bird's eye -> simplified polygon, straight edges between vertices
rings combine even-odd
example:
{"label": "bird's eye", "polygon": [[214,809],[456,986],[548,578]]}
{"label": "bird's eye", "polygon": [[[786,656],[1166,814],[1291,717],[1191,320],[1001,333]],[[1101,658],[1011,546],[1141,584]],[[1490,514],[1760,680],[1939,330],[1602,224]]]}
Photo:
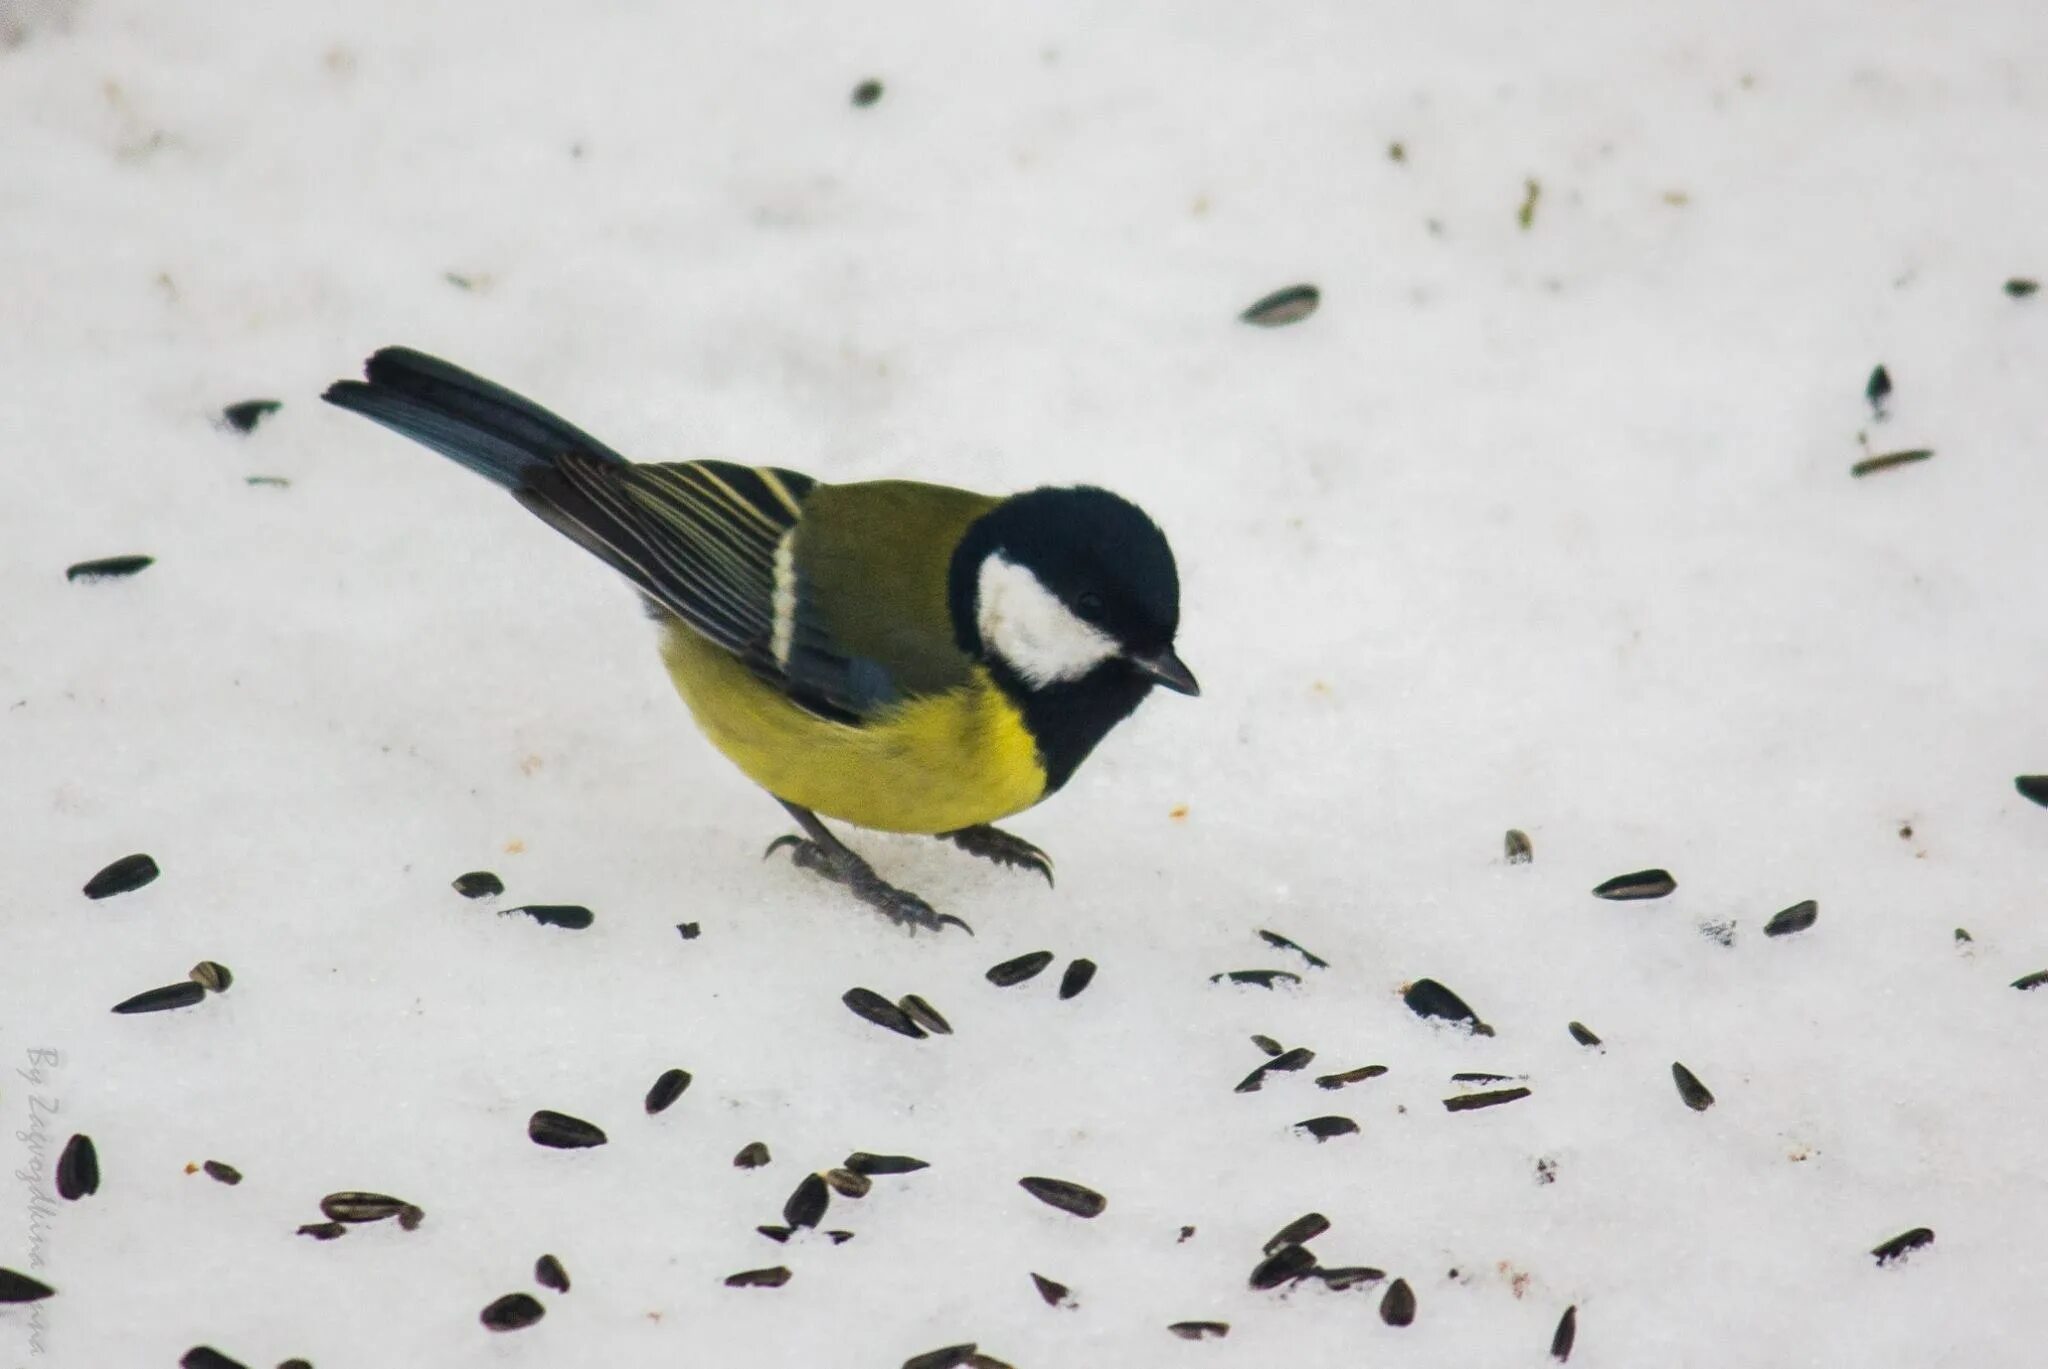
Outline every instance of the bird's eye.
{"label": "bird's eye", "polygon": [[1105,610],[1103,601],[1100,595],[1091,590],[1080,595],[1075,602],[1075,611],[1079,617],[1088,622],[1100,622]]}

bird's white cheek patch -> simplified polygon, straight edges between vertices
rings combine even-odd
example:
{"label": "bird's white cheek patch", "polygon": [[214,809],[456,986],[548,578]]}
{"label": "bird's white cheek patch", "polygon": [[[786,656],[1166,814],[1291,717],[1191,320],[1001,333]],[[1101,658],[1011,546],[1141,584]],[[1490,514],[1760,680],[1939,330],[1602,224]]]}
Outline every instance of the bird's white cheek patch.
{"label": "bird's white cheek patch", "polygon": [[982,643],[1034,687],[1080,678],[1120,651],[1115,639],[1074,615],[1029,569],[993,553],[982,562],[978,579],[977,621]]}

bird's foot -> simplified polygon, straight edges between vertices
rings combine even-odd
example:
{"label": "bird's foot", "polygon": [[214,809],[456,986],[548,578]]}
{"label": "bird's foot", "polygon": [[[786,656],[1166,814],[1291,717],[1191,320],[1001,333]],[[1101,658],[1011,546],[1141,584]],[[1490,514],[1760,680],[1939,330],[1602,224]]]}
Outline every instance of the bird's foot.
{"label": "bird's foot", "polygon": [[1054,884],[1053,863],[1050,857],[1039,847],[1017,836],[989,825],[980,825],[938,834],[940,839],[949,841],[971,854],[1007,866],[1035,870],[1045,877],[1050,887]]}
{"label": "bird's foot", "polygon": [[884,882],[865,861],[844,848],[834,851],[813,840],[786,833],[769,844],[764,859],[787,846],[796,866],[816,873],[849,889],[855,896],[901,927],[938,931],[951,924],[972,934],[972,929],[962,918],[937,912],[919,896]]}

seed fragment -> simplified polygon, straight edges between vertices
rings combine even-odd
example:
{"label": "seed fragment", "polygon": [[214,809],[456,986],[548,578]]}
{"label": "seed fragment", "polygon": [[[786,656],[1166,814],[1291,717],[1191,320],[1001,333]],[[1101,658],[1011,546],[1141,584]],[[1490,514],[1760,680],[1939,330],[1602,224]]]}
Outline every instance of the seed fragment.
{"label": "seed fragment", "polygon": [[1269,1036],[1261,1034],[1254,1034],[1249,1038],[1254,1045],[1270,1056],[1278,1056],[1284,1051],[1280,1042]]}
{"label": "seed fragment", "polygon": [[2016,790],[2024,797],[2037,805],[2048,806],[2048,775],[2036,774],[2017,776],[2014,782]]}
{"label": "seed fragment", "polygon": [[233,985],[233,973],[225,966],[210,960],[201,960],[188,973],[188,977],[207,991],[218,993],[224,992]]}
{"label": "seed fragment", "polygon": [[844,1197],[857,1200],[865,1197],[872,1190],[872,1180],[866,1175],[843,1167],[826,1170],[822,1175],[823,1181],[835,1192]]}
{"label": "seed fragment", "polygon": [[1886,416],[1884,402],[1894,389],[1887,368],[1880,363],[1872,370],[1867,381],[1864,392],[1876,418],[1881,420]]}
{"label": "seed fragment", "polygon": [[501,910],[501,916],[525,914],[543,926],[553,926],[571,930],[583,930],[593,925],[594,915],[589,908],[578,905],[527,905]]}
{"label": "seed fragment", "polygon": [[282,409],[281,401],[273,399],[252,399],[229,404],[221,410],[221,419],[229,427],[238,432],[246,434],[254,430],[265,417]]}
{"label": "seed fragment", "polygon": [[1568,1032],[1576,1042],[1584,1046],[1597,1047],[1602,1044],[1601,1038],[1580,1022],[1574,1021],[1568,1023]]}
{"label": "seed fragment", "polygon": [[145,853],[136,853],[118,859],[95,874],[83,887],[83,892],[88,899],[98,900],[144,887],[159,877],[160,870],[153,858]]}
{"label": "seed fragment", "polygon": [[1091,1219],[1106,1209],[1106,1199],[1102,1194],[1076,1183],[1059,1179],[1031,1176],[1019,1180],[1020,1186],[1040,1201],[1076,1216]]}
{"label": "seed fragment", "polygon": [[1960,944],[1973,942],[1973,937],[1965,928],[1956,927],[1953,932],[1953,938],[1956,943]]}
{"label": "seed fragment", "polygon": [[1812,927],[1817,920],[1818,906],[1816,900],[1806,900],[1786,908],[1775,914],[1765,923],[1764,934],[1768,937],[1779,937],[1804,931]]}
{"label": "seed fragment", "polygon": [[828,1230],[824,1233],[835,1246],[842,1245],[854,1238],[855,1233],[849,1230]]}
{"label": "seed fragment", "polygon": [[331,1241],[347,1234],[348,1226],[336,1221],[303,1224],[297,1228],[296,1234],[307,1236],[322,1242]]}
{"label": "seed fragment", "polygon": [[608,1139],[604,1131],[594,1124],[560,1112],[545,1109],[534,1112],[529,1121],[528,1133],[531,1140],[543,1146],[561,1149],[589,1148],[606,1144]]}
{"label": "seed fragment", "polygon": [[1576,1305],[1571,1305],[1564,1311],[1556,1327],[1550,1346],[1550,1355],[1561,1363],[1569,1359],[1576,1338]]}
{"label": "seed fragment", "polygon": [[1511,864],[1525,864],[1533,861],[1533,846],[1527,834],[1518,829],[1507,829],[1504,839],[1504,850],[1506,861]]}
{"label": "seed fragment", "polygon": [[1405,1279],[1397,1278],[1387,1287],[1380,1304],[1379,1311],[1382,1321],[1391,1326],[1404,1327],[1413,1323],[1417,1309],[1415,1295]]}
{"label": "seed fragment", "polygon": [[1871,1251],[1879,1267],[1901,1258],[1911,1252],[1931,1244],[1935,1238],[1934,1231],[1925,1227],[1916,1227],[1881,1243]]}
{"label": "seed fragment", "polygon": [[1330,1224],[1327,1218],[1320,1213],[1310,1212],[1287,1224],[1265,1243],[1262,1252],[1270,1257],[1286,1246],[1302,1246],[1329,1230]]}
{"label": "seed fragment", "polygon": [[100,1183],[100,1170],[95,1146],[90,1137],[83,1134],[74,1134],[70,1138],[60,1156],[55,1175],[57,1191],[63,1199],[74,1200],[97,1193]]}
{"label": "seed fragment", "polygon": [[1087,958],[1076,958],[1070,962],[1063,974],[1058,993],[1060,999],[1069,1000],[1083,992],[1091,983],[1097,971],[1096,963]]}
{"label": "seed fragment", "polygon": [[8,1268],[0,1267],[0,1304],[13,1304],[33,1302],[53,1296],[55,1292],[53,1288],[36,1279]]}
{"label": "seed fragment", "polygon": [[851,102],[855,107],[864,108],[874,105],[882,96],[884,92],[883,84],[879,80],[868,79],[860,82],[854,89],[851,95]]}
{"label": "seed fragment", "polygon": [[1333,1291],[1343,1291],[1355,1287],[1379,1281],[1385,1277],[1384,1271],[1376,1268],[1364,1266],[1319,1267],[1311,1272],[1311,1276],[1323,1282],[1325,1286]]}
{"label": "seed fragment", "polygon": [[902,1369],[959,1369],[967,1365],[978,1349],[976,1343],[965,1343],[942,1348],[912,1357],[904,1362]]}
{"label": "seed fragment", "polygon": [[1512,1076],[1483,1072],[1458,1072],[1451,1075],[1451,1081],[1455,1083],[1484,1083],[1507,1082]]}
{"label": "seed fragment", "polygon": [[1426,1018],[1436,1018],[1466,1025],[1475,1035],[1494,1036],[1493,1029],[1480,1021],[1477,1015],[1457,994],[1441,983],[1429,978],[1422,978],[1408,985],[1403,994],[1404,1003],[1417,1015]]}
{"label": "seed fragment", "polygon": [[1889,452],[1868,457],[1851,464],[1850,475],[1858,478],[1900,466],[1924,461],[1931,458],[1935,453],[1932,449],[1912,449]]}
{"label": "seed fragment", "polygon": [[687,1071],[679,1068],[671,1068],[662,1072],[648,1091],[644,1101],[645,1112],[650,1115],[662,1113],[689,1088],[693,1076]]}
{"label": "seed fragment", "polygon": [[758,1233],[777,1243],[786,1243],[794,1233],[794,1228],[786,1225],[760,1225],[755,1228]]}
{"label": "seed fragment", "polygon": [[1653,868],[1616,876],[1603,882],[1592,891],[1596,897],[1619,901],[1660,899],[1667,896],[1677,888],[1674,878],[1666,870]]}
{"label": "seed fragment", "polygon": [[953,1030],[947,1020],[921,996],[910,993],[899,1000],[898,1006],[911,1021],[932,1035],[951,1035]]}
{"label": "seed fragment", "polygon": [[2014,981],[2011,987],[2024,991],[2030,991],[2044,984],[2048,984],[2048,970],[2043,970],[2025,975]]}
{"label": "seed fragment", "polygon": [[179,1361],[180,1369],[248,1369],[244,1364],[208,1346],[201,1345],[191,1348]]}
{"label": "seed fragment", "polygon": [[1034,1285],[1042,1299],[1048,1306],[1057,1307],[1071,1304],[1069,1288],[1065,1285],[1033,1271],[1030,1276]]}
{"label": "seed fragment", "polygon": [[2011,298],[2022,299],[2034,295],[2040,288],[2039,282],[2033,278],[2015,277],[2005,281],[2003,287],[2005,293]]}
{"label": "seed fragment", "polygon": [[459,875],[452,882],[452,886],[463,898],[478,899],[498,896],[504,892],[503,881],[494,873],[487,870],[476,870]]}
{"label": "seed fragment", "polygon": [[68,567],[66,573],[67,581],[96,581],[102,579],[133,576],[154,563],[154,557],[146,555],[123,555],[75,563]]}
{"label": "seed fragment", "polygon": [[189,979],[178,983],[167,985],[140,993],[116,1005],[111,1011],[123,1014],[138,1014],[170,1010],[192,1006],[205,998],[205,988]]}
{"label": "seed fragment", "polygon": [[868,989],[857,987],[846,992],[842,997],[842,1002],[857,1015],[872,1023],[915,1039],[924,1039],[926,1031],[900,1007]]}
{"label": "seed fragment", "polygon": [[1315,1266],[1315,1256],[1303,1246],[1296,1244],[1283,1244],[1256,1265],[1249,1277],[1250,1287],[1261,1290],[1269,1290],[1305,1278]]}
{"label": "seed fragment", "polygon": [[1261,298],[1245,309],[1240,316],[1243,322],[1266,328],[1280,327],[1304,320],[1316,311],[1320,303],[1320,291],[1314,284],[1300,284],[1277,290]]}
{"label": "seed fragment", "polygon": [[1054,961],[1054,953],[1048,950],[1040,950],[998,963],[987,970],[984,975],[990,983],[998,987],[1010,987],[1028,981],[1044,971]]}
{"label": "seed fragment", "polygon": [[1329,962],[1308,950],[1288,937],[1265,929],[1259,929],[1258,934],[1266,943],[1278,949],[1292,951],[1300,955],[1310,967],[1320,969],[1328,968]]}
{"label": "seed fragment", "polygon": [[1703,1112],[1714,1104],[1714,1096],[1700,1080],[1683,1063],[1673,1062],[1672,1074],[1679,1093],[1686,1106],[1697,1112]]}
{"label": "seed fragment", "polygon": [[805,1175],[785,1202],[783,1209],[783,1220],[792,1227],[815,1228],[826,1212],[830,1201],[830,1192],[824,1179],[815,1173]]}
{"label": "seed fragment", "polygon": [[1386,1074],[1387,1067],[1375,1064],[1360,1067],[1345,1071],[1319,1076],[1315,1081],[1318,1087],[1327,1090],[1334,1090],[1357,1082],[1361,1082]]}
{"label": "seed fragment", "polygon": [[700,924],[695,922],[676,923],[676,928],[682,940],[689,941],[697,939],[700,934]]}
{"label": "seed fragment", "polygon": [[543,1305],[530,1295],[523,1292],[505,1294],[487,1305],[480,1314],[480,1320],[486,1328],[495,1332],[512,1331],[529,1327],[541,1320],[545,1313]]}
{"label": "seed fragment", "polygon": [[1319,1143],[1339,1136],[1356,1133],[1361,1129],[1353,1119],[1338,1115],[1329,1115],[1308,1119],[1294,1124],[1295,1128],[1315,1137]]}
{"label": "seed fragment", "polygon": [[1174,1335],[1185,1340],[1196,1341],[1208,1338],[1222,1338],[1228,1334],[1230,1328],[1227,1322],[1193,1320],[1170,1324],[1167,1328]]}
{"label": "seed fragment", "polygon": [[319,1204],[324,1216],[334,1221],[353,1224],[380,1221],[396,1216],[409,1205],[405,1200],[383,1194],[359,1191],[343,1191],[326,1195]]}
{"label": "seed fragment", "polygon": [[1275,970],[1239,970],[1210,975],[1210,982],[1215,983],[1227,981],[1234,984],[1248,984],[1271,990],[1279,982],[1300,983],[1300,976],[1291,972]]}
{"label": "seed fragment", "polygon": [[216,1181],[229,1186],[239,1185],[243,1177],[239,1170],[232,1166],[216,1160],[208,1160],[202,1163],[202,1171]]}
{"label": "seed fragment", "polygon": [[541,1286],[560,1293],[570,1292],[571,1282],[568,1273],[558,1258],[550,1253],[545,1253],[536,1260],[533,1276]]}
{"label": "seed fragment", "polygon": [[906,1155],[873,1154],[865,1152],[854,1152],[847,1157],[844,1163],[845,1168],[859,1174],[873,1176],[906,1174],[929,1167],[929,1162]]}
{"label": "seed fragment", "polygon": [[746,1144],[735,1156],[733,1162],[735,1167],[750,1169],[764,1166],[770,1162],[770,1153],[766,1143],[754,1141]]}
{"label": "seed fragment", "polygon": [[1525,1086],[1488,1091],[1456,1096],[1442,1100],[1447,1112],[1459,1112],[1487,1108],[1515,1101],[1530,1096],[1531,1090]]}

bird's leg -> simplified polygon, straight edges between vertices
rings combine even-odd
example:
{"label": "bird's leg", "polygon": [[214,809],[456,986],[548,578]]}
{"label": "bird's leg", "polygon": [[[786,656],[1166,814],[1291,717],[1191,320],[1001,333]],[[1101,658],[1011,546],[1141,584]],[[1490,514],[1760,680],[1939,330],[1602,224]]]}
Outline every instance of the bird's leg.
{"label": "bird's leg", "polygon": [[958,917],[936,913],[922,898],[883,882],[868,863],[832,834],[811,810],[778,799],[807,835],[784,834],[771,842],[763,858],[786,846],[791,850],[793,863],[847,887],[855,896],[900,926],[938,930],[950,924],[972,933],[971,927]]}
{"label": "bird's leg", "polygon": [[971,854],[1003,865],[1035,870],[1043,875],[1051,886],[1054,882],[1052,859],[1043,851],[1026,840],[990,825],[979,825],[937,834],[939,839],[951,842]]}

